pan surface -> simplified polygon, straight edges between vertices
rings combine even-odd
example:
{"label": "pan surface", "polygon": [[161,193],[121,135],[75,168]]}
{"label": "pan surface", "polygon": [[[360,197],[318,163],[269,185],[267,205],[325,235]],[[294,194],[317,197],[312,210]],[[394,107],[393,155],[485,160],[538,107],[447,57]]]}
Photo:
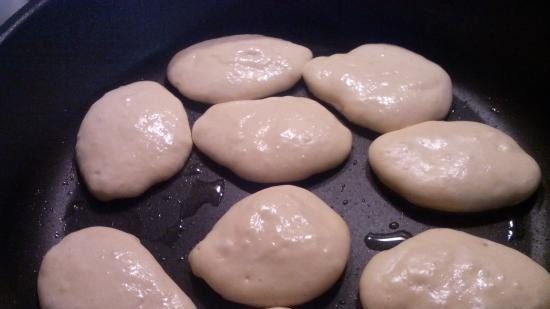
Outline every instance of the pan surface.
{"label": "pan surface", "polygon": [[[348,51],[364,43],[385,42],[403,46],[427,57],[447,70],[454,82],[454,101],[448,120],[474,120],[499,128],[513,137],[540,163],[543,173],[543,184],[532,198],[510,209],[467,215],[450,215],[418,209],[383,187],[372,174],[367,162],[367,147],[377,134],[353,125],[340,118],[353,132],[353,150],[349,159],[340,167],[297,184],[314,192],[345,218],[352,232],[352,253],[346,272],[336,285],[321,297],[299,308],[360,308],[357,291],[359,277],[365,264],[377,251],[364,245],[367,233],[385,233],[402,230],[415,234],[434,226],[455,228],[502,243],[525,253],[550,270],[550,153],[546,78],[550,72],[550,37],[541,8],[532,4],[503,1],[496,7],[476,1],[451,2],[431,1],[364,1],[360,2],[320,1],[57,1],[33,1],[0,29],[0,233],[0,308],[38,308],[36,277],[43,255],[67,233],[92,225],[111,226],[137,235],[167,272],[200,308],[244,308],[223,300],[202,281],[191,275],[186,255],[233,203],[266,186],[245,182],[194,150],[184,169],[170,180],[153,188],[139,198],[103,203],[94,200],[86,190],[74,163],[74,144],[80,122],[90,105],[107,91],[124,84],[143,79],[160,81],[183,101],[192,124],[207,107],[186,99],[167,83],[165,75],[167,62],[181,48],[206,39],[238,33],[257,33],[284,38],[311,48],[316,56]],[[301,82],[284,94],[303,96],[310,95]]]}

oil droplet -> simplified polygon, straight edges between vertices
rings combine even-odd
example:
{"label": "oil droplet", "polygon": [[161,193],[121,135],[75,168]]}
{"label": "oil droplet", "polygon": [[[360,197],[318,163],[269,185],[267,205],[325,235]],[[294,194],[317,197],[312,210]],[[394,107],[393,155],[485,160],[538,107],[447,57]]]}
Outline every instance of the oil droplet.
{"label": "oil droplet", "polygon": [[190,169],[185,171],[184,170],[184,175],[188,176],[199,175],[203,173],[203,169],[200,164],[195,164],[191,166],[190,165]]}
{"label": "oil droplet", "polygon": [[396,246],[405,240],[411,238],[412,234],[404,230],[400,230],[395,232],[385,233],[371,233],[373,232],[368,233],[364,240],[367,247],[371,249],[380,251],[390,249]]}
{"label": "oil droplet", "polygon": [[[167,228],[165,232],[158,240],[172,247],[181,236],[185,228],[183,224],[184,219],[195,214],[202,205],[209,204],[213,206],[218,206],[220,203],[224,194],[225,184],[224,179],[217,179],[219,180],[211,181],[195,180],[191,185],[190,195],[185,198],[178,200],[178,205],[180,208],[179,220],[173,225]],[[191,225],[195,224],[191,221]]]}
{"label": "oil droplet", "polygon": [[60,237],[60,233],[57,231],[55,231],[54,236],[55,238],[59,238]]}
{"label": "oil droplet", "polygon": [[399,223],[394,221],[395,222],[391,222],[389,225],[389,228],[393,230],[395,230],[399,228]]}
{"label": "oil droplet", "polygon": [[495,113],[499,113],[500,111],[495,107],[491,107],[491,111]]}
{"label": "oil droplet", "polygon": [[175,243],[182,235],[185,230],[185,228],[182,222],[180,220],[179,224],[173,225],[167,228],[167,229],[163,235],[159,238],[160,241],[171,246],[173,246]]}
{"label": "oil droplet", "polygon": [[347,200],[343,200],[342,204],[345,205],[346,205],[350,202]]}
{"label": "oil droplet", "polygon": [[205,204],[210,204],[214,206],[218,206],[224,194],[225,184],[223,179],[217,179],[219,180],[211,181],[207,182],[207,181],[198,180],[192,183],[191,190],[190,189],[191,195],[182,200],[183,209],[187,210],[183,213],[183,217],[187,217],[193,214],[197,211],[199,207]]}
{"label": "oil droplet", "polygon": [[506,238],[508,242],[509,242],[522,239],[524,235],[524,233],[520,225],[520,223],[518,219],[512,219],[508,221],[508,225]]}

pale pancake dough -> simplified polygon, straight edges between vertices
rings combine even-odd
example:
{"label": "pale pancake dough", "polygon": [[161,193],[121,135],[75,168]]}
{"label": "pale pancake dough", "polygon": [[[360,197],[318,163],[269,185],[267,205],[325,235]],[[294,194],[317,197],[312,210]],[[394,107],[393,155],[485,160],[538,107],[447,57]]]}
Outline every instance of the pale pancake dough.
{"label": "pale pancake dough", "polygon": [[38,276],[38,295],[42,309],[67,309],[71,308],[88,309],[104,309],[108,308],[127,309],[195,309],[196,307],[183,291],[178,287],[164,271],[147,249],[141,245],[138,239],[132,235],[115,229],[104,227],[91,227],[69,234],[58,244],[49,250],[42,262]]}
{"label": "pale pancake dough", "polygon": [[281,39],[259,35],[235,35],[205,41],[191,46],[177,53],[168,65],[168,79],[183,95],[196,101],[213,104],[235,100],[256,99],[266,97],[288,89],[294,85],[301,77],[303,67],[312,57],[311,51],[305,47]]}
{"label": "pale pancake dough", "polygon": [[336,282],[344,270],[350,251],[350,235],[346,222],[335,212],[311,192],[298,187],[285,185],[268,188],[246,197],[231,207],[207,235],[190,253],[189,260],[193,273],[204,280],[223,297],[228,300],[257,307],[288,306],[302,304],[320,295]]}
{"label": "pale pancake dough", "polygon": [[550,276],[546,270],[528,257],[517,251],[494,242],[457,231],[446,229],[431,229],[405,241],[394,248],[377,254],[368,263],[360,279],[360,296],[363,309],[473,309],[477,308],[490,309],[550,309]]}
{"label": "pale pancake dough", "polygon": [[257,182],[270,183],[296,181],[333,168],[342,163],[349,155],[352,145],[352,136],[350,131],[336,119],[336,117],[320,104],[310,99],[298,97],[273,97],[259,100],[235,101],[212,106],[195,122],[192,132],[193,141],[199,150],[218,163],[227,167],[244,179]]}
{"label": "pale pancake dough", "polygon": [[441,121],[430,121],[382,135],[371,144],[368,153],[369,163],[375,173],[383,183],[412,203],[420,206],[453,212],[473,212],[514,205],[530,196],[537,188],[541,179],[541,172],[538,165],[511,137],[496,129],[481,123],[464,121],[445,122]]}
{"label": "pale pancake dough", "polygon": [[154,184],[168,179],[182,168],[191,151],[192,141],[187,115],[180,101],[161,85],[151,81],[140,81],[118,88],[107,93],[91,106],[82,123],[77,137],[76,150],[76,157],[79,168],[90,191],[97,198],[104,201],[119,198],[137,197]]}
{"label": "pale pancake dough", "polygon": [[336,54],[329,57],[318,57],[307,63],[304,69],[304,79],[309,89],[315,96],[332,105],[349,120],[356,124],[378,132],[387,132],[425,121],[430,120],[438,120],[444,118],[450,109],[452,98],[452,85],[450,77],[441,67],[419,55],[403,48],[397,46],[382,44],[367,44],[359,47],[346,54]]}

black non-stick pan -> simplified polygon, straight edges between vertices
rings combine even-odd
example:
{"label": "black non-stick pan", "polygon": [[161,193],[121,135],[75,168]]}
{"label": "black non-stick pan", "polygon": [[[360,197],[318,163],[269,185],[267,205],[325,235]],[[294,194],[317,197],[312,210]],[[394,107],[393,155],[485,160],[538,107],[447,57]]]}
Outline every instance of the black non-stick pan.
{"label": "black non-stick pan", "polygon": [[[233,203],[265,186],[244,181],[194,150],[184,169],[170,180],[153,188],[139,198],[103,203],[94,200],[86,190],[74,161],[75,138],[80,122],[90,105],[108,90],[133,81],[148,79],[159,81],[181,99],[193,123],[207,107],[180,96],[166,81],[165,68],[172,55],[188,45],[210,38],[239,33],[256,33],[280,37],[308,46],[318,55],[346,52],[362,43],[383,42],[404,46],[438,63],[448,71],[454,82],[454,102],[447,120],[474,120],[499,128],[513,137],[539,162],[543,173],[542,185],[533,197],[517,206],[504,210],[468,215],[450,215],[418,209],[386,189],[373,175],[367,161],[367,147],[377,134],[342,121],[354,131],[352,155],[344,164],[333,170],[299,183],[317,194],[346,219],[352,231],[352,254],[345,274],[327,294],[299,308],[360,308],[357,294],[359,276],[365,264],[380,248],[364,245],[367,233],[387,233],[402,230],[414,235],[433,226],[451,227],[491,239],[524,252],[546,268],[550,269],[550,165],[548,89],[547,77],[550,72],[550,34],[544,7],[529,2],[439,1],[172,1],[44,0],[32,2],[0,28],[0,263],[0,308],[39,308],[36,291],[37,272],[43,255],[67,233],[92,225],[111,226],[137,235],[169,274],[200,308],[244,308],[223,300],[206,285],[190,273],[186,255]],[[301,82],[285,94],[304,96],[309,95]]]}

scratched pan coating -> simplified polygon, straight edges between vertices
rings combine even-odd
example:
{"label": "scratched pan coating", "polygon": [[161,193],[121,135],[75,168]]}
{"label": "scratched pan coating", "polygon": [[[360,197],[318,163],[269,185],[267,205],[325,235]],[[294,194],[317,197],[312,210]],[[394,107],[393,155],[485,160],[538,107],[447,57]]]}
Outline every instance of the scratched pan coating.
{"label": "scratched pan coating", "polygon": [[[42,255],[67,233],[92,225],[111,226],[135,234],[200,308],[245,308],[225,301],[190,273],[186,255],[233,203],[265,186],[243,181],[194,150],[184,169],[169,181],[154,187],[141,197],[107,203],[95,201],[84,187],[74,162],[74,143],[80,122],[90,105],[108,90],[136,80],[149,79],[163,83],[183,101],[192,124],[207,106],[186,100],[166,82],[165,69],[172,55],[182,48],[206,39],[238,33],[257,33],[279,37],[309,46],[316,56],[348,51],[365,42],[380,42],[398,44],[426,56],[446,69],[454,81],[454,101],[448,120],[480,121],[499,128],[513,137],[540,163],[543,173],[543,184],[532,198],[511,209],[468,215],[448,215],[416,208],[383,187],[372,174],[367,162],[367,147],[377,134],[350,124],[337,115],[353,132],[353,150],[349,159],[337,168],[297,184],[314,192],[345,218],[352,232],[352,253],[346,272],[334,287],[321,297],[299,308],[360,308],[357,295],[359,276],[365,264],[377,251],[367,247],[364,242],[366,234],[406,231],[414,235],[432,226],[452,227],[508,245],[529,255],[546,268],[550,268],[549,190],[550,147],[546,140],[549,132],[544,80],[550,71],[548,32],[541,7],[504,1],[497,7],[474,1],[457,4],[428,1],[405,3],[400,1],[324,2],[320,6],[308,1],[120,1],[44,1],[33,1],[0,29],[0,165],[0,213],[1,227],[0,308],[39,308],[35,283]],[[284,94],[307,96],[305,85],[301,82]]]}

